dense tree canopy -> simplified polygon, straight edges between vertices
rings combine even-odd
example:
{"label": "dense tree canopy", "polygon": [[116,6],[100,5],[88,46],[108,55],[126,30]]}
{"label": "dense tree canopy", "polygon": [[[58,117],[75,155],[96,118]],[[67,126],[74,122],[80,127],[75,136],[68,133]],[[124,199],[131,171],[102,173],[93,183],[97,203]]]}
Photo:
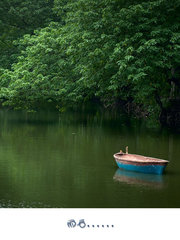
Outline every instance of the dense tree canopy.
{"label": "dense tree canopy", "polygon": [[[3,44],[12,44],[15,50],[19,49],[18,56],[16,61],[12,58],[10,63],[11,69],[3,64],[0,73],[0,97],[3,104],[17,108],[31,110],[48,103],[61,109],[67,106],[71,106],[95,100],[101,103],[104,107],[127,108],[141,115],[158,116],[165,122],[180,118],[179,107],[180,95],[180,57],[179,53],[180,45],[180,0],[155,0],[151,1],[133,0],[63,0],[47,1],[47,5],[43,5],[43,1],[39,0],[30,5],[31,0],[23,2],[19,0],[13,1],[4,0],[0,6],[0,11],[3,11],[0,26],[3,33],[0,39]],[[7,16],[8,12],[4,10],[6,6],[12,15]],[[9,51],[10,46],[6,48],[1,44],[1,48]],[[16,44],[12,41],[16,38]]]}
{"label": "dense tree canopy", "polygon": [[9,67],[15,59],[18,51],[17,46],[12,42],[27,33],[32,34],[34,30],[43,27],[51,21],[51,20],[56,19],[55,15],[52,10],[53,4],[53,0],[23,0],[25,1],[19,0],[1,0],[0,3],[0,50],[1,48],[0,55],[0,66]]}

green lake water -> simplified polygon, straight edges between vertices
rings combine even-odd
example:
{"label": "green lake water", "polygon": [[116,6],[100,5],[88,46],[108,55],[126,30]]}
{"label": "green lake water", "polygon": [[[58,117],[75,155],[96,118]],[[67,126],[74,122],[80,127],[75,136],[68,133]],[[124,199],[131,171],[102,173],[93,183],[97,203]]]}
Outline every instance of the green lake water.
{"label": "green lake water", "polygon": [[[76,207],[94,208],[165,207],[180,207],[180,135],[176,129],[172,130],[165,128],[149,126],[144,122],[129,118],[123,115],[116,116],[101,112],[67,113],[61,114],[49,112],[33,113],[25,113],[9,111],[0,111],[0,207],[4,208],[15,207],[67,208]],[[151,174],[147,174],[118,170],[112,155],[122,149],[123,151],[128,144],[130,153],[140,154],[169,160],[170,162],[162,176]]]}

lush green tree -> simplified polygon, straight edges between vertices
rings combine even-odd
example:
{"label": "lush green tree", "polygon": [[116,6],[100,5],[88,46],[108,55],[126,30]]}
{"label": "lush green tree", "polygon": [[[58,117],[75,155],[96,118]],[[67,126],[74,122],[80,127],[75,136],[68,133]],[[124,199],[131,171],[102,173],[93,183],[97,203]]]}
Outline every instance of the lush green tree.
{"label": "lush green tree", "polygon": [[154,115],[161,114],[161,118],[165,117],[165,122],[171,113],[170,109],[176,108],[180,94],[179,68],[180,64],[179,52],[180,40],[180,19],[179,15],[180,1],[157,0],[149,1],[141,0],[137,1],[111,0],[101,0],[97,1],[89,0],[55,0],[54,12],[62,19],[61,23],[52,23],[47,27],[35,32],[35,36],[26,35],[21,39],[19,46],[22,50],[17,63],[13,64],[12,70],[2,71],[2,81],[0,95],[5,104],[15,107],[30,109],[35,107],[41,102],[51,102],[61,108],[68,105],[80,104],[84,101],[91,101],[96,98],[107,107],[119,106],[123,105],[128,106],[134,111],[139,108],[139,113]]}
{"label": "lush green tree", "polygon": [[[158,111],[157,107],[162,109],[166,108],[169,103],[170,98],[179,96],[179,84],[173,81],[174,69],[178,69],[180,62],[179,54],[180,38],[180,19],[178,13],[180,9],[180,1],[168,1],[163,0],[159,1],[154,1],[142,2],[141,4],[133,5],[125,9],[121,9],[119,16],[118,27],[121,31],[117,32],[122,40],[118,42],[111,57],[113,62],[118,64],[119,68],[115,75],[114,74],[111,87],[117,89],[123,85],[129,86],[131,89],[131,94],[134,102],[141,104],[145,107],[148,107],[148,111]],[[177,95],[172,96],[172,82],[175,86]]]}
{"label": "lush green tree", "polygon": [[174,103],[178,101],[180,94],[179,66],[180,66],[179,52],[180,38],[180,19],[179,15],[180,5],[180,1],[172,1],[162,0],[160,1],[100,1],[96,2],[92,1],[80,1],[76,2],[72,1],[68,9],[74,8],[74,16],[66,11],[67,16],[67,23],[68,31],[73,33],[69,48],[68,48],[76,63],[76,70],[81,73],[79,80],[80,85],[86,87],[86,94],[99,96],[106,105],[111,105],[118,102],[122,103],[122,100],[130,104],[134,107],[135,104],[141,106],[141,111],[152,114],[168,114],[169,109],[174,107]]}
{"label": "lush green tree", "polygon": [[0,55],[0,67],[9,67],[15,60],[18,52],[17,45],[12,42],[22,36],[26,33],[32,34],[34,30],[44,26],[48,24],[51,20],[55,18],[52,10],[53,6],[53,0],[23,0],[25,1],[19,0],[1,0],[0,3],[0,50],[1,48]]}

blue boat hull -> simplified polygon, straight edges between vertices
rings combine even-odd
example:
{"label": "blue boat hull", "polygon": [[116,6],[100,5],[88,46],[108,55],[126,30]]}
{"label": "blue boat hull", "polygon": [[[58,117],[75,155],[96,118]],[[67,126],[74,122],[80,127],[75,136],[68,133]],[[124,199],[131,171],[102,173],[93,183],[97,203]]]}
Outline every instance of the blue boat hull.
{"label": "blue boat hull", "polygon": [[162,174],[164,170],[166,167],[166,165],[154,165],[150,164],[146,165],[137,165],[125,164],[116,160],[116,162],[119,168],[121,168],[127,170],[139,172],[148,173]]}

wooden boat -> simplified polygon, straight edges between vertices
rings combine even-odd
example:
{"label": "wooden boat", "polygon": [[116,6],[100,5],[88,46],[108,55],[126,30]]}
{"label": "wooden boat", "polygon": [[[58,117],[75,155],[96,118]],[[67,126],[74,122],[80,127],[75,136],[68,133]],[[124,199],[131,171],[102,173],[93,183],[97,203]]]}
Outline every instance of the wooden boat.
{"label": "wooden boat", "polygon": [[149,173],[162,174],[167,165],[169,161],[161,159],[143,156],[142,155],[130,154],[128,152],[128,147],[126,147],[126,153],[123,153],[121,149],[120,152],[113,155],[119,168],[122,168],[127,170],[140,172]]}

